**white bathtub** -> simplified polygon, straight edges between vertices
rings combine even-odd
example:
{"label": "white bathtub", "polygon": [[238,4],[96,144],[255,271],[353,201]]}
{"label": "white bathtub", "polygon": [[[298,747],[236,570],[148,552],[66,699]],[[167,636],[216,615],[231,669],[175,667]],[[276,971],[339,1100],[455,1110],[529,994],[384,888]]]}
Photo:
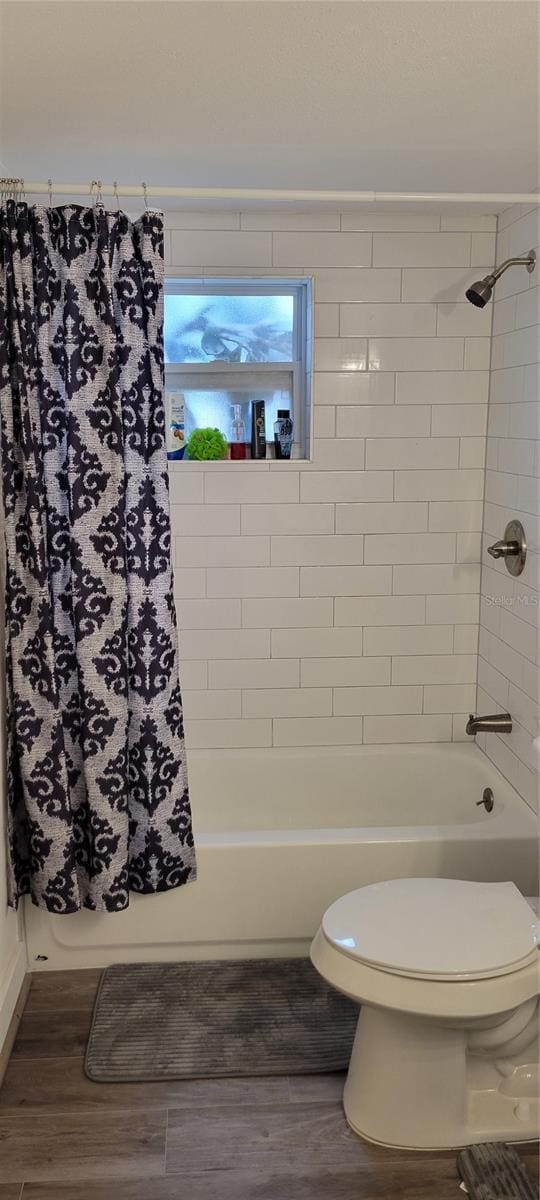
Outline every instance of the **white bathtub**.
{"label": "white bathtub", "polygon": [[[335,898],[363,884],[400,876],[441,876],[480,880],[513,880],[526,895],[538,895],[536,817],[486,757],[475,745],[427,745],[319,749],[192,752],[189,759],[192,803],[198,851],[198,881],[157,897],[133,897],[128,911],[110,916],[85,912],[69,916],[49,916],[27,903],[26,918],[31,969],[81,968],[123,961],[201,959],[306,953],[323,911]],[[495,803],[491,815],[478,805],[485,787],[492,787]]]}

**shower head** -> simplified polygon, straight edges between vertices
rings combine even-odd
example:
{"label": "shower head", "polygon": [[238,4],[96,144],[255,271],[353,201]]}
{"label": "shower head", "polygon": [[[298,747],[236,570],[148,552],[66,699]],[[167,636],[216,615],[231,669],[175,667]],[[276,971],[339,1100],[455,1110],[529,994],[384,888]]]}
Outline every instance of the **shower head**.
{"label": "shower head", "polygon": [[494,285],[496,281],[494,275],[490,274],[481,280],[477,281],[470,285],[465,294],[470,303],[477,307],[482,308],[488,303],[491,298]]}
{"label": "shower head", "polygon": [[499,277],[512,265],[525,265],[529,274],[535,269],[536,257],[535,251],[531,250],[527,256],[508,259],[492,272],[482,279],[471,284],[465,294],[470,303],[477,307],[482,308],[488,303],[491,298],[494,287]]}

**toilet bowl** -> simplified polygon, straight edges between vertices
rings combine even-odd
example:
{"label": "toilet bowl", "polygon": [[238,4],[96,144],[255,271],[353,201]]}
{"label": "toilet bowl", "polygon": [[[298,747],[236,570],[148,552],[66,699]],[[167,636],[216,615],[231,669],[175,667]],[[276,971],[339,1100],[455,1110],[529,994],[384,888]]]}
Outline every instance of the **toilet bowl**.
{"label": "toilet bowl", "polygon": [[458,1147],[485,1141],[522,1141],[538,1137],[538,1022],[540,921],[533,908],[512,883],[479,883],[447,879],[396,879],[363,887],[337,900],[325,914],[311,949],[312,963],[333,987],[362,1004],[344,1094],[345,1115],[352,1130],[369,1140],[392,1146],[419,1150]]}

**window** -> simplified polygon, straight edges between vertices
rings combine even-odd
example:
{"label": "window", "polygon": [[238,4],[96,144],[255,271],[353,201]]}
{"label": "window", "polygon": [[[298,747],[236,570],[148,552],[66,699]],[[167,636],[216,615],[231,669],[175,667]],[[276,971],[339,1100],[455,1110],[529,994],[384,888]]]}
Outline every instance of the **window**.
{"label": "window", "polygon": [[306,457],[309,444],[310,324],[311,302],[309,280],[249,279],[221,279],[210,280],[168,279],[165,290],[164,342],[167,391],[172,395],[183,393],[186,440],[195,428],[205,427],[218,428],[230,442],[233,406],[240,406],[248,445],[250,440],[252,402],[265,401],[267,458],[273,457],[273,427],[279,410],[289,410],[294,422],[293,458]]}

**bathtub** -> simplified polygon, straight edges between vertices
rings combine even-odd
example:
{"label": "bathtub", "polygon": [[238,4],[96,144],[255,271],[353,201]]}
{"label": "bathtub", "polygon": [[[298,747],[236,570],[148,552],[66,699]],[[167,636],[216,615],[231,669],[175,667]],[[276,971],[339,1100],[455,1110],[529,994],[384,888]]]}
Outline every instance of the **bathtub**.
{"label": "bathtub", "polygon": [[[191,794],[198,853],[198,881],[159,896],[133,897],[128,911],[112,915],[83,912],[69,916],[50,916],[27,903],[25,912],[31,970],[81,968],[130,961],[205,959],[305,954],[325,909],[335,898],[361,885],[399,876],[443,876],[485,881],[512,880],[527,895],[538,895],[536,817],[476,745],[422,745],[291,750],[193,751],[189,757]],[[491,814],[479,803],[485,787],[492,788],[495,803]]]}

